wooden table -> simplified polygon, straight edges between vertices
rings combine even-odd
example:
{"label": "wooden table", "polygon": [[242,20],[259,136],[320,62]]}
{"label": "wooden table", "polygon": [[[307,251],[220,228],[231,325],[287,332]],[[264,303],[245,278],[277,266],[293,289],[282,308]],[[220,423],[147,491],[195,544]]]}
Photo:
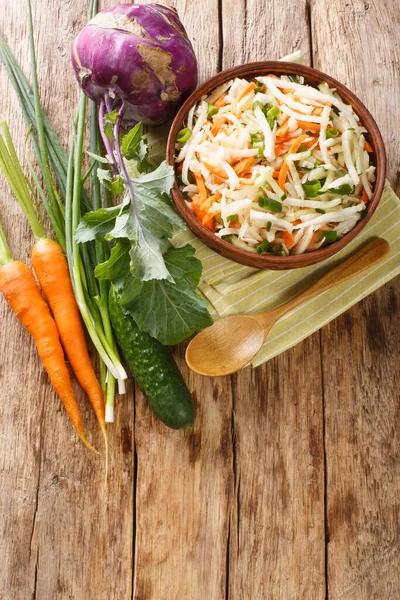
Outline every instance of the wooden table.
{"label": "wooden table", "polygon": [[[254,600],[337,599],[394,600],[400,598],[399,508],[400,504],[400,360],[400,281],[399,277],[294,348],[257,369],[214,380],[193,375],[184,367],[183,348],[177,350],[177,358],[196,400],[198,416],[192,433],[169,430],[156,420],[139,392],[129,385],[127,396],[119,399],[115,424],[109,428],[111,447],[110,483],[105,490],[102,464],[82,447],[75,435],[37,357],[33,344],[1,299],[0,372],[0,532],[0,600]],[[197,52],[202,80],[227,67],[260,59],[275,59],[300,48],[315,67],[332,74],[360,96],[376,118],[388,147],[388,176],[399,192],[399,1],[325,0],[176,0],[176,6]],[[43,104],[66,144],[77,91],[69,60],[71,41],[84,23],[87,2],[35,0],[34,4]],[[32,237],[19,209],[1,179],[0,211],[15,256],[28,260]],[[29,62],[25,0],[1,1],[2,29],[27,71]],[[25,130],[15,98],[3,71],[1,115],[7,117],[22,153]],[[97,426],[87,402],[81,397],[85,422],[93,433]]]}

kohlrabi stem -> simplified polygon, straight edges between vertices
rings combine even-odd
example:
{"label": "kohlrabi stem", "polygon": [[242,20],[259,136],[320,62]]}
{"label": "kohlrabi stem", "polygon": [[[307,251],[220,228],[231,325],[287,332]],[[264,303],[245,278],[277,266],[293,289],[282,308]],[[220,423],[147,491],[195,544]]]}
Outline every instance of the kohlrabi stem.
{"label": "kohlrabi stem", "polygon": [[13,259],[9,246],[8,246],[4,231],[1,222],[0,223],[0,266],[12,261]]}
{"label": "kohlrabi stem", "polygon": [[121,127],[123,120],[125,109],[124,105],[122,105],[119,111],[117,119],[114,128],[114,144],[119,168],[122,176],[125,182],[130,198],[133,208],[134,206],[134,194],[132,182],[127,171],[122,152],[119,139]]}
{"label": "kohlrabi stem", "polygon": [[99,128],[104,147],[111,163],[114,175],[118,174],[118,167],[116,163],[112,145],[111,140],[107,136],[104,131],[105,118],[106,112],[106,106],[104,98],[100,103],[99,112]]}

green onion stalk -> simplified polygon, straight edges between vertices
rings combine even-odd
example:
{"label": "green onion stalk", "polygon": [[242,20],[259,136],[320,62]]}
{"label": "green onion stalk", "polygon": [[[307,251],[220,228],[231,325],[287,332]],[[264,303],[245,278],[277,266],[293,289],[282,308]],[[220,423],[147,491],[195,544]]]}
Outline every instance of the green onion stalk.
{"label": "green onion stalk", "polygon": [[[117,347],[112,333],[108,312],[106,288],[102,281],[99,285],[94,275],[94,267],[106,258],[108,249],[92,242],[78,246],[74,241],[74,234],[82,213],[93,208],[82,185],[91,174],[93,186],[95,180],[96,164],[91,164],[89,169],[82,177],[82,168],[84,129],[86,106],[85,98],[80,99],[77,118],[73,128],[71,149],[69,157],[41,107],[40,100],[34,39],[31,3],[27,0],[29,12],[29,30],[30,34],[33,90],[29,84],[3,36],[0,35],[0,59],[4,64],[17,96],[23,116],[29,128],[28,135],[32,143],[42,176],[46,193],[42,187],[31,163],[27,160],[33,181],[51,222],[58,242],[66,251],[69,263],[73,286],[79,308],[89,334],[100,356],[101,381],[106,400],[106,418],[109,422],[113,420],[114,406],[115,379],[118,379],[120,393],[124,392],[124,380],[127,376],[119,357]],[[95,183],[93,200],[96,207],[101,205],[101,197]],[[97,0],[90,0],[89,19],[97,12]],[[98,144],[98,133],[91,127],[92,147]],[[30,182],[26,180],[36,202],[36,196]]]}

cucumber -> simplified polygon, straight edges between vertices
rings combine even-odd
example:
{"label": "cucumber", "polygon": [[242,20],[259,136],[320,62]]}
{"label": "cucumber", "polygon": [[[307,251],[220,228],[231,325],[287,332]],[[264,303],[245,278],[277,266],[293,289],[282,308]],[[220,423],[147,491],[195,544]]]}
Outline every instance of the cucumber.
{"label": "cucumber", "polygon": [[195,416],[195,410],[193,400],[180,372],[168,348],[145,332],[141,331],[133,319],[125,312],[118,302],[114,287],[110,288],[109,303],[109,310],[112,326],[123,355],[151,407],[161,421],[170,428],[177,429],[188,429],[192,426]]}

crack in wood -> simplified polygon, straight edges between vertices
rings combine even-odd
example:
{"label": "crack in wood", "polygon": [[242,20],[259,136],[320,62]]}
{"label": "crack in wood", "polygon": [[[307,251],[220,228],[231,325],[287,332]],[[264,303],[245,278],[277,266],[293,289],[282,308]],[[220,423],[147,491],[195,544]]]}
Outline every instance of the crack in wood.
{"label": "crack in wood", "polygon": [[313,46],[313,42],[312,35],[313,37],[312,22],[312,15],[311,0],[306,0],[306,8],[307,20],[308,34],[309,50],[310,62],[310,66],[314,66]]}
{"label": "crack in wood", "polygon": [[322,405],[322,430],[323,452],[323,464],[324,486],[323,494],[324,500],[324,522],[325,544],[325,563],[324,567],[325,571],[325,599],[329,600],[328,569],[328,555],[329,531],[327,497],[328,484],[327,475],[327,460],[326,437],[326,417],[325,404],[324,381],[323,352],[322,335],[322,331],[319,332],[320,352],[320,369],[321,383]]}
{"label": "crack in wood", "polygon": [[39,554],[39,548],[38,546],[37,551],[35,564],[34,579],[34,587],[33,591],[32,600],[36,600],[37,596],[37,588],[38,574]]}
{"label": "crack in wood", "polygon": [[223,8],[222,3],[223,5],[223,0],[218,0],[218,31],[219,41],[218,56],[217,67],[218,71],[222,71],[223,61],[224,42],[223,27],[223,13],[222,15]]}
{"label": "crack in wood", "polygon": [[35,531],[36,527],[36,523],[38,510],[39,498],[39,492],[41,480],[41,472],[42,446],[43,438],[42,434],[43,414],[43,403],[40,416],[39,442],[39,451],[38,460],[39,464],[37,484],[36,488],[35,501],[35,505],[32,523],[29,546],[29,552],[30,558],[32,555],[32,544]]}

